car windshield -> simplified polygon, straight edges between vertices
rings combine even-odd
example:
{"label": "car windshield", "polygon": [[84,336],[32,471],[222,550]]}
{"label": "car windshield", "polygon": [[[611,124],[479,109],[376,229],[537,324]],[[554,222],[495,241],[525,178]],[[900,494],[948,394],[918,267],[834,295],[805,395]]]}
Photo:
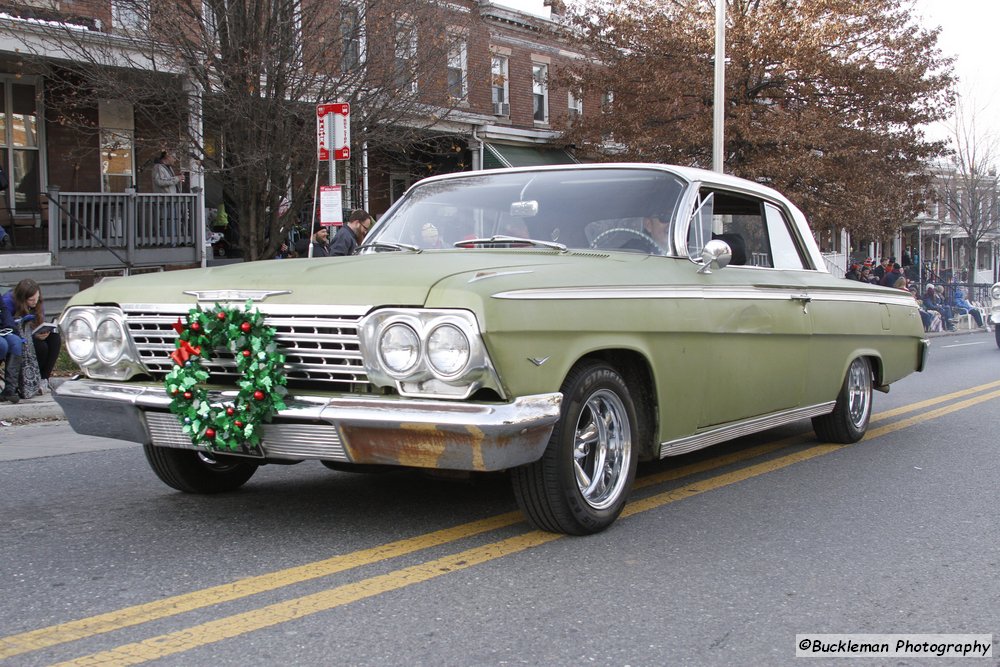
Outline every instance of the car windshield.
{"label": "car windshield", "polygon": [[623,168],[572,169],[497,173],[486,171],[472,175],[417,184],[379,224],[365,243],[367,251],[377,252],[414,247],[421,249],[449,248],[510,247],[548,249],[612,249],[651,254],[671,254],[670,230],[685,183],[673,174],[651,169]]}

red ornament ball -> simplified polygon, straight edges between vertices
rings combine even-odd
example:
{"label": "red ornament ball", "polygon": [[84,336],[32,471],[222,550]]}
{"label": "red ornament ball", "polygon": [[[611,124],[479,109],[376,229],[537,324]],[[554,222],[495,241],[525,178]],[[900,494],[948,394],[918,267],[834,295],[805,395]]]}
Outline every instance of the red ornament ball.
{"label": "red ornament ball", "polygon": [[251,350],[247,349],[246,349],[242,351],[242,355],[245,357],[250,357],[252,353],[251,354]]}
{"label": "red ornament ball", "polygon": [[210,439],[215,437],[216,433],[216,431],[215,430],[211,428],[207,428],[205,432],[205,436]]}
{"label": "red ornament ball", "polygon": [[193,394],[189,391],[185,391],[183,394],[184,399],[189,400],[192,398]]}
{"label": "red ornament ball", "polygon": [[234,423],[235,426],[239,428],[242,428],[243,426],[243,422],[236,420]]}
{"label": "red ornament ball", "polygon": [[249,322],[243,322],[240,326],[241,331],[245,333],[247,333],[251,330],[252,326]]}
{"label": "red ornament ball", "polygon": [[231,407],[227,407],[226,410],[226,415],[231,417],[235,414],[235,410]]}
{"label": "red ornament ball", "polygon": [[218,312],[217,314],[217,318],[220,320],[224,320],[226,317],[226,313],[224,312]]}
{"label": "red ornament ball", "polygon": [[190,325],[190,328],[194,331],[200,331],[201,327],[199,322],[195,322]]}
{"label": "red ornament ball", "polygon": [[264,392],[260,390],[256,390],[253,395],[254,399],[258,401],[263,400],[265,396]]}

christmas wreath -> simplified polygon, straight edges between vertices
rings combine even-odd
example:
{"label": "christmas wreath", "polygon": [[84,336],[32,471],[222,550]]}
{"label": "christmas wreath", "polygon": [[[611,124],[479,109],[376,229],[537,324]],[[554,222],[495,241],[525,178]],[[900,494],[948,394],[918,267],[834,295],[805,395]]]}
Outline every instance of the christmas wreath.
{"label": "christmas wreath", "polygon": [[[178,334],[176,348],[170,355],[175,365],[165,378],[166,391],[171,398],[170,411],[179,417],[182,428],[194,444],[214,451],[259,454],[262,423],[271,421],[274,415],[286,406],[283,399],[287,392],[283,365],[286,357],[277,350],[274,328],[264,325],[264,316],[248,300],[243,309],[216,304],[211,310],[202,310],[200,306],[189,311],[186,324],[179,319],[173,326]],[[239,377],[237,384],[239,390],[235,400],[219,405],[210,402],[205,385],[211,375],[203,366],[217,348],[225,348],[233,352]]]}

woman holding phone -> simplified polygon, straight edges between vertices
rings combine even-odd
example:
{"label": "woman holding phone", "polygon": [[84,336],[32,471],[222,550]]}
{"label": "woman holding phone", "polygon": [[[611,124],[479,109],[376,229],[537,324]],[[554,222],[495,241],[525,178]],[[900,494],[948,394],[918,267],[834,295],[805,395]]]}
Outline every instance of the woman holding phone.
{"label": "woman holding phone", "polygon": [[[42,297],[39,284],[34,279],[23,279],[10,291],[3,295],[4,307],[13,314],[14,320],[19,320],[28,315],[32,315],[31,320],[22,324],[22,334],[26,340],[30,338],[32,345],[25,347],[25,358],[22,368],[20,387],[21,398],[28,398],[49,389],[48,380],[55,366],[61,347],[61,338],[57,328],[45,325],[45,317]],[[35,357],[38,361],[32,364],[28,357]]]}

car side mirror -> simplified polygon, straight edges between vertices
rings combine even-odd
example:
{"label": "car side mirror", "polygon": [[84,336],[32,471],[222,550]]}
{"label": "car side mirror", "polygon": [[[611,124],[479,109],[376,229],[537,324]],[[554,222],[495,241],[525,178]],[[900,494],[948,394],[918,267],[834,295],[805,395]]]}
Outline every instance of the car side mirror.
{"label": "car side mirror", "polygon": [[699,274],[711,274],[713,265],[717,269],[723,269],[731,262],[732,252],[730,246],[724,241],[717,239],[709,240],[702,250],[701,255],[703,263],[702,267],[698,271]]}

